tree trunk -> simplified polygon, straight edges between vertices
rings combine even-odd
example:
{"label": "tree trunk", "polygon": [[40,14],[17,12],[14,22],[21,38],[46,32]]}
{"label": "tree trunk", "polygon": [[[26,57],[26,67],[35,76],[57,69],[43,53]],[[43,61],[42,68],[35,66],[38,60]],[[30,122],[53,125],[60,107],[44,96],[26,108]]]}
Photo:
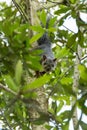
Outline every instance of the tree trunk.
{"label": "tree trunk", "polygon": [[[44,86],[43,86],[35,90],[36,94],[37,92],[37,99],[36,100],[39,104],[40,105],[34,108],[32,108],[29,110],[30,116],[29,114],[30,117],[32,130],[46,130],[45,125],[47,123],[45,123],[42,125],[36,125],[32,122],[34,121],[40,117],[39,113],[37,109],[38,107],[40,111],[40,112],[45,113],[47,113],[48,105],[48,101],[47,103],[48,100],[45,94],[45,90]],[[37,0],[33,1],[31,0],[26,0],[27,14],[29,22],[30,25],[34,25],[40,23],[38,18],[37,15],[37,9],[40,8],[40,5]],[[34,33],[35,32],[33,32],[29,30],[29,37],[32,37]]]}
{"label": "tree trunk", "polygon": [[[80,63],[80,61],[82,53],[82,49],[80,45],[78,45],[77,49],[77,53],[75,62],[74,71],[74,77],[73,86],[73,90],[76,94],[77,97],[77,89],[79,85],[79,73],[78,66]],[[73,115],[73,122],[74,130],[76,130],[78,123],[78,115],[77,108],[75,108]],[[79,128],[77,129],[79,130]],[[73,104],[72,103],[72,105],[73,105]]]}
{"label": "tree trunk", "polygon": [[[36,91],[38,96],[36,100],[37,100],[39,104],[39,108],[41,113],[47,113],[48,103],[48,101],[45,94],[45,90],[44,87],[40,87],[42,88],[36,89]],[[44,123],[43,125],[36,125],[32,123],[32,130],[46,130],[45,125],[48,123]],[[30,116],[32,117],[30,118],[37,119],[40,117],[40,116],[38,112],[36,111],[38,110],[33,109],[29,112],[31,112]],[[42,121],[44,120],[42,119],[41,119]],[[46,117],[45,116],[45,118],[46,118]]]}

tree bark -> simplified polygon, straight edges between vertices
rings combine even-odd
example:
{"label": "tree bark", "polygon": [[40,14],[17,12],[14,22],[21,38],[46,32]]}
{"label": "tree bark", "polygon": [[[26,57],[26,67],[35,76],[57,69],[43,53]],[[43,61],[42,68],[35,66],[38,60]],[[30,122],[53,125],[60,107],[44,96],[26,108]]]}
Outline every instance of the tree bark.
{"label": "tree bark", "polygon": [[[41,112],[43,113],[47,113],[48,108],[47,110],[48,107],[48,102],[47,98],[45,94],[45,90],[44,87],[40,87],[42,88],[36,89],[36,92],[38,96],[36,100],[39,104],[39,106],[38,106]],[[46,122],[42,125],[36,125],[32,123],[32,124],[31,127],[32,125],[32,130],[46,130],[45,125],[48,123]],[[36,111],[38,110],[33,109],[29,112],[31,112],[30,117],[34,119],[38,119],[40,116],[38,112]],[[43,122],[43,119],[42,120]]]}
{"label": "tree bark", "polygon": [[[77,91],[79,84],[79,74],[78,65],[80,64],[80,60],[82,55],[82,49],[80,45],[78,45],[77,49],[77,53],[75,62],[74,71],[74,77],[73,86],[73,90],[76,94],[77,97]],[[76,130],[78,122],[78,116],[77,107],[76,107],[73,114],[73,124],[74,130]],[[79,128],[77,129],[79,130]],[[75,103],[75,102],[74,101],[74,103]],[[73,106],[73,103],[72,104]]]}
{"label": "tree bark", "polygon": [[[45,125],[47,123],[45,123],[42,125],[35,125],[33,122],[34,120],[39,118],[40,116],[37,109],[38,109],[43,113],[47,113],[48,107],[48,101],[47,103],[48,100],[45,94],[45,90],[44,86],[43,86],[39,88],[34,91],[36,92],[37,96],[36,100],[39,104],[37,107],[29,109],[29,112],[30,116],[29,114],[30,117],[32,130],[46,130]],[[38,18],[37,15],[37,9],[40,8],[40,3],[36,0],[34,1],[30,0],[26,0],[27,14],[30,26],[31,25],[36,25],[40,23]],[[34,34],[35,33],[29,30],[29,37],[31,38]]]}

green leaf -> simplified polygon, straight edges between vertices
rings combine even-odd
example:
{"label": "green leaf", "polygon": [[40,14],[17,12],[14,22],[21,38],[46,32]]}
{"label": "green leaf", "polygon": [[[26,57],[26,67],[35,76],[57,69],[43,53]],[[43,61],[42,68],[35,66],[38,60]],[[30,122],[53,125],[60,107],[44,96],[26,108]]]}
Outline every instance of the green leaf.
{"label": "green leaf", "polygon": [[22,66],[22,62],[19,60],[16,66],[15,73],[15,80],[18,86],[20,84],[21,80],[22,73],[23,69]]}
{"label": "green leaf", "polygon": [[79,45],[83,46],[84,44],[83,40],[84,42],[84,37],[82,32],[79,32],[78,35],[78,41]]}
{"label": "green leaf", "polygon": [[24,85],[23,92],[25,93],[30,90],[33,89],[35,89],[41,87],[50,80],[51,76],[52,75],[46,75],[45,73],[45,75],[41,77],[36,79],[31,83],[25,86]]}
{"label": "green leaf", "polygon": [[55,14],[59,15],[60,14],[64,13],[64,14],[71,9],[69,8],[71,7],[67,7],[63,5],[59,7],[62,7],[56,11],[55,10]]}
{"label": "green leaf", "polygon": [[56,56],[60,58],[67,56],[69,52],[68,51],[66,48],[62,48],[62,49],[58,51],[57,49],[56,52]]}
{"label": "green leaf", "polygon": [[43,34],[44,33],[39,33],[35,35],[30,39],[30,44],[38,40]]}
{"label": "green leaf", "polygon": [[55,32],[56,30],[57,29],[52,27],[47,30],[50,32]]}
{"label": "green leaf", "polygon": [[80,124],[83,130],[87,130],[87,123],[86,123],[82,121],[80,121]]}
{"label": "green leaf", "polygon": [[14,82],[10,75],[8,75],[4,77],[5,79],[5,81],[9,88],[10,88],[15,91],[19,90],[18,89],[18,88]]}
{"label": "green leaf", "polygon": [[40,32],[44,33],[44,29],[40,26],[31,26],[30,29],[34,30],[32,31]]}
{"label": "green leaf", "polygon": [[73,80],[71,77],[65,77],[61,79],[61,83],[64,85],[67,85],[72,84]]}
{"label": "green leaf", "polygon": [[68,122],[61,128],[64,130],[69,130],[69,122]]}
{"label": "green leaf", "polygon": [[83,65],[79,65],[78,68],[80,73],[80,77],[85,81],[87,82],[87,68]]}
{"label": "green leaf", "polygon": [[70,0],[72,4],[75,4],[76,0]]}
{"label": "green leaf", "polygon": [[46,26],[46,12],[44,10],[41,12],[40,19],[41,21],[45,28]]}
{"label": "green leaf", "polygon": [[64,102],[65,101],[61,100],[57,108],[57,112],[59,112],[62,108],[64,104]]}
{"label": "green leaf", "polygon": [[43,118],[38,118],[32,122],[36,125],[43,125],[45,122],[46,121],[41,119]]}
{"label": "green leaf", "polygon": [[77,34],[75,34],[71,36],[68,38],[67,46],[70,47],[73,45],[75,45],[76,41]]}
{"label": "green leaf", "polygon": [[53,17],[55,18],[51,18],[49,22],[49,27],[54,27],[55,25],[56,19],[57,21],[57,17]]}

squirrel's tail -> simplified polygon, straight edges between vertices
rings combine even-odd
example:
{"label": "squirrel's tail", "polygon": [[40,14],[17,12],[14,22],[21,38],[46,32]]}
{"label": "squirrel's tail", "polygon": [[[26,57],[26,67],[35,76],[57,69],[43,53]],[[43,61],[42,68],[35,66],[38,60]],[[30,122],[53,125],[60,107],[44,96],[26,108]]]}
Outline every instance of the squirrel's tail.
{"label": "squirrel's tail", "polygon": [[[51,44],[51,42],[49,36],[47,32],[45,32],[42,36],[42,37],[37,40],[39,46],[40,45],[47,44]],[[49,26],[50,17],[48,16],[47,15],[46,26],[45,28],[48,28]],[[42,23],[41,22],[41,26],[44,27]]]}
{"label": "squirrel's tail", "polygon": [[42,37],[38,39],[37,43],[38,41],[38,45],[49,44],[51,44],[51,42],[47,33],[44,33]]}

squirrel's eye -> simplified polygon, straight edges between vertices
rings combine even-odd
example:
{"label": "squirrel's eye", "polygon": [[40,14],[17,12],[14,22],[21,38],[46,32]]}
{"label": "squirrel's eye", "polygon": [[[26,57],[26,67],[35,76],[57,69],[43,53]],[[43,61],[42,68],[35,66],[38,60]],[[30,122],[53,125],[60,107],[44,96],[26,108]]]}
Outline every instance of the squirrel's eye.
{"label": "squirrel's eye", "polygon": [[45,63],[44,61],[43,65],[47,65],[46,61]]}
{"label": "squirrel's eye", "polygon": [[52,64],[52,67],[54,67],[54,64]]}

